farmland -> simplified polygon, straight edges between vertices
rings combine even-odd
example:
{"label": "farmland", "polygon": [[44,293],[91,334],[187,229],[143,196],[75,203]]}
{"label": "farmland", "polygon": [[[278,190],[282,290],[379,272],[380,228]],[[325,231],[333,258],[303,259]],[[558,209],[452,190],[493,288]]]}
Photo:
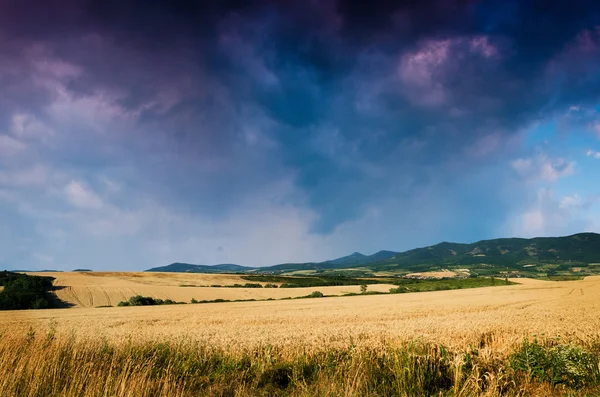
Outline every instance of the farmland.
{"label": "farmland", "polygon": [[[236,284],[243,285],[249,282],[239,275],[221,274],[146,273],[124,272],[65,272],[28,273],[34,275],[55,277],[54,286],[58,288],[55,292],[59,299],[75,307],[81,308],[103,306],[116,306],[118,302],[127,300],[130,296],[141,295],[162,299],[171,299],[175,301],[190,302],[192,298],[199,300],[213,300],[217,299],[232,300],[255,299],[277,299],[303,296],[312,293],[316,288],[236,288],[228,287]],[[359,293],[361,288],[357,285],[345,286],[320,286],[318,290],[327,295],[342,295],[348,293]],[[370,291],[386,292],[394,285],[386,284],[374,284],[369,286]],[[262,281],[262,285],[269,284]]]}
{"label": "farmland", "polygon": [[[519,285],[406,294],[340,297],[319,299],[224,303],[212,305],[184,305],[161,307],[55,309],[39,311],[0,312],[0,322],[5,331],[25,331],[30,327],[43,330],[52,322],[58,331],[73,332],[84,338],[88,329],[95,329],[94,338],[103,335],[110,339],[122,339],[133,333],[139,338],[148,340],[156,338],[175,338],[184,335],[224,346],[237,345],[250,346],[263,343],[313,345],[344,343],[352,336],[356,342],[369,344],[381,338],[400,338],[406,340],[421,338],[457,347],[466,347],[484,333],[491,333],[502,344],[509,344],[528,334],[543,333],[548,337],[567,336],[583,339],[594,337],[598,334],[598,311],[600,307],[600,277],[589,277],[584,280],[557,282],[523,279]],[[248,293],[282,292],[286,295],[303,289],[254,289]],[[213,293],[236,293],[238,289],[212,288]],[[153,288],[176,288],[186,292],[194,288],[164,287]],[[341,287],[320,287],[324,292]]]}
{"label": "farmland", "polygon": [[[22,377],[39,379],[30,387],[53,384],[46,374],[60,371],[77,374],[73,383],[54,385],[55,395],[96,395],[105,392],[116,395],[166,395],[235,395],[428,395],[433,392],[445,395],[563,395],[587,390],[588,395],[596,395],[595,380],[571,378],[557,384],[517,372],[520,354],[531,349],[554,357],[565,349],[584,355],[583,366],[598,358],[600,294],[600,276],[573,281],[550,281],[520,279],[518,285],[417,293],[192,305],[58,309],[0,312],[0,332],[5,343],[0,343],[0,360],[14,360],[16,346],[21,346],[19,355],[24,361],[17,369]],[[236,275],[186,275],[138,277],[134,274],[86,275],[99,278],[98,285],[108,290],[124,288],[121,293],[155,291],[154,295],[169,294],[169,288],[186,291],[205,289],[217,293],[259,294],[279,292],[305,294],[315,288],[267,289],[179,287],[180,282],[236,283]],[[55,282],[65,284],[80,280],[79,289],[89,285],[83,275],[57,274]],[[5,380],[1,386],[17,395],[34,395],[32,390],[19,394],[12,383]],[[319,287],[322,291],[344,290],[358,286]],[[132,373],[105,378],[107,373],[125,373],[128,365],[135,369]],[[276,374],[284,367],[284,382]],[[94,362],[94,367],[86,367],[83,362]],[[36,360],[40,365],[32,366],[25,364]],[[53,395],[40,389],[39,395]],[[389,377],[389,383],[376,380]],[[325,364],[333,359],[336,364]]]}

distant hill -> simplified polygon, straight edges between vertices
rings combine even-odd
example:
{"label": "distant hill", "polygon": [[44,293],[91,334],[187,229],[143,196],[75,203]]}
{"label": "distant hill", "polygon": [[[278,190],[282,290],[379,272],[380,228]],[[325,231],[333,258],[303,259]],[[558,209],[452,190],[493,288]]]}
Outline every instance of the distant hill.
{"label": "distant hill", "polygon": [[145,271],[150,272],[180,272],[203,273],[227,273],[246,272],[256,269],[251,267],[242,266],[234,264],[221,264],[209,266],[210,265],[197,265],[185,263],[180,263],[176,262],[166,266],[152,268]]}
{"label": "distant hill", "polygon": [[354,265],[363,265],[379,261],[393,258],[398,253],[391,251],[383,251],[383,250],[369,256],[365,255],[358,252],[354,252],[353,254],[340,258],[319,263],[322,265],[330,264],[335,265],[342,265],[347,266]]}
{"label": "distant hill", "polygon": [[564,237],[549,237],[525,239],[521,238],[505,238],[486,240],[468,244],[444,242],[431,246],[409,250],[404,252],[380,251],[372,255],[367,255],[357,252],[347,256],[322,262],[296,263],[288,263],[265,267],[255,268],[229,264],[211,266],[176,263],[167,266],[154,268],[147,271],[220,273],[237,272],[282,273],[300,271],[322,272],[356,268],[365,269],[369,271],[416,272],[433,270],[437,268],[462,267],[472,269],[474,274],[495,274],[500,270],[507,271],[534,268],[538,272],[549,275],[597,264],[600,273],[600,234],[592,233],[582,233]]}
{"label": "distant hill", "polygon": [[526,239],[518,238],[505,238],[479,241],[475,243],[465,244],[443,242],[436,245],[412,250],[397,254],[394,258],[380,262],[380,266],[418,267],[422,265],[464,265],[483,264],[509,267],[547,263],[558,264],[562,263],[585,264],[600,262],[600,234],[592,233],[582,233],[564,237],[550,237]]}
{"label": "distant hill", "polygon": [[90,269],[74,269],[73,272],[92,272],[92,270]]}
{"label": "distant hill", "polygon": [[358,252],[355,252],[350,255],[346,256],[336,259],[328,261],[322,262],[326,264],[339,265],[351,265],[364,264],[367,256],[362,254]]}

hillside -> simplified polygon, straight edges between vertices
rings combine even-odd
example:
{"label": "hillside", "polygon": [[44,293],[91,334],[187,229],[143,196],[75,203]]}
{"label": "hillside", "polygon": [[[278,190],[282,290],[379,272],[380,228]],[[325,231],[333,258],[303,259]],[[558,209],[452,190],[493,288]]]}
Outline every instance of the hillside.
{"label": "hillside", "polygon": [[397,254],[394,258],[385,261],[381,261],[370,265],[373,270],[388,270],[398,268],[413,270],[427,270],[434,266],[487,266],[501,268],[517,268],[522,269],[525,265],[529,268],[541,266],[557,271],[571,269],[575,267],[588,267],[589,264],[600,263],[600,234],[590,233],[580,233],[572,236],[524,239],[518,238],[508,238],[485,240],[470,244],[464,244],[443,242],[433,246],[416,249]]}
{"label": "hillside", "polygon": [[344,257],[317,263],[288,263],[258,268],[254,268],[236,265],[220,265],[212,266],[175,263],[167,266],[151,269],[148,271],[213,273],[236,272],[287,273],[296,272],[332,273],[351,269],[364,272],[382,272],[402,274],[436,270],[442,268],[465,268],[475,275],[486,275],[516,273],[529,276],[550,276],[576,273],[587,274],[595,274],[600,271],[600,234],[592,233],[581,233],[564,237],[543,237],[527,239],[519,238],[505,238],[484,240],[469,244],[444,242],[431,246],[413,249],[405,252],[381,251],[369,256],[357,252]]}
{"label": "hillside", "polygon": [[201,273],[230,273],[245,272],[253,270],[255,268],[231,264],[222,264],[210,266],[206,265],[197,265],[185,263],[180,263],[176,262],[166,266],[152,268],[145,271],[150,272],[178,272]]}

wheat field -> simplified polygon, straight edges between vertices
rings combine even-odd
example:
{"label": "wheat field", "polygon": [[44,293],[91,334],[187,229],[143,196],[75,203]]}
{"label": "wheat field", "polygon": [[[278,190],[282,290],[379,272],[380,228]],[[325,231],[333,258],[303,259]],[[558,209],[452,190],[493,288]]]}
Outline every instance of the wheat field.
{"label": "wheat field", "polygon": [[[267,343],[276,345],[301,346],[345,344],[351,338],[355,343],[371,345],[382,340],[426,340],[454,347],[465,347],[478,342],[483,334],[495,340],[496,347],[509,347],[524,336],[533,334],[579,340],[597,339],[600,334],[600,277],[590,277],[580,281],[547,281],[520,279],[518,285],[403,294],[338,297],[296,300],[220,303],[166,306],[58,309],[36,311],[0,312],[0,331],[22,333],[30,328],[44,330],[51,324],[59,331],[72,332],[82,337],[102,337],[119,341],[132,337],[144,340],[185,337],[209,342],[219,346],[249,346]],[[95,286],[110,291],[115,288],[131,289],[130,293],[115,292],[111,302],[135,293],[153,292],[158,298],[172,290],[182,290],[181,295],[167,295],[179,299],[206,291],[214,299],[218,293],[230,294],[240,293],[258,297],[264,293],[293,294],[303,295],[308,291],[319,289],[325,293],[346,290],[354,287],[332,287],[277,289],[194,288],[136,283],[134,287],[114,286],[110,278],[98,277],[108,284]],[[157,280],[164,284],[173,283],[158,275]],[[123,283],[135,284],[123,278]],[[144,281],[154,280],[153,276]]]}
{"label": "wheat field", "polygon": [[[584,280],[556,282],[520,279],[518,285],[405,294],[332,297],[310,299],[105,308],[81,307],[61,309],[0,312],[0,389],[8,396],[191,396],[431,396],[591,396],[600,394],[599,348],[600,344],[600,277],[589,277]],[[101,287],[108,291],[139,292],[155,290],[154,295],[174,289],[202,289],[176,286],[189,275],[162,275],[113,274],[99,276],[62,274],[56,283],[81,288]],[[218,277],[227,285],[237,276],[198,276],[215,284]],[[204,288],[216,292],[237,292],[234,288]],[[259,288],[247,293],[267,292]],[[89,283],[96,276],[98,284]]]}
{"label": "wheat field", "polygon": [[[148,296],[159,299],[170,299],[175,301],[190,302],[192,298],[199,300],[211,300],[220,299],[231,300],[280,298],[304,296],[312,292],[316,288],[288,288],[284,289],[272,288],[217,288],[209,286],[214,285],[224,286],[249,283],[239,275],[226,274],[166,273],[119,272],[45,272],[41,273],[27,273],[33,275],[55,277],[53,284],[57,287],[56,294],[61,300],[75,307],[82,308],[91,308],[101,306],[115,306],[121,301],[125,301],[136,295]],[[348,293],[356,293],[360,291],[360,286],[334,286],[332,287],[321,287],[317,289],[327,295],[342,295]],[[368,287],[373,291],[387,292],[393,285],[375,284]]]}

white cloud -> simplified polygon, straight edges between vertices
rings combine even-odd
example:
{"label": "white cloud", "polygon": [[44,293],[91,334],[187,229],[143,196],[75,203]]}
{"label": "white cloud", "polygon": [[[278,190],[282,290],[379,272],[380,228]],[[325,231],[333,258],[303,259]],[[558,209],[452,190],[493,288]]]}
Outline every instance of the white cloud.
{"label": "white cloud", "polygon": [[542,163],[541,177],[546,180],[553,181],[559,178],[567,176],[574,174],[575,170],[575,161],[567,161],[564,159],[560,158],[555,160],[548,159]]}
{"label": "white cloud", "polygon": [[537,194],[525,208],[514,215],[500,232],[503,236],[508,233],[513,236],[526,237],[567,235],[589,230],[594,218],[593,208],[594,203],[598,201],[598,197],[583,197],[578,194],[567,195],[559,199],[553,190],[543,188],[538,190]]}
{"label": "white cloud", "polygon": [[512,168],[517,171],[520,175],[526,179],[534,181],[539,180],[550,181],[554,181],[560,178],[575,174],[575,161],[568,161],[563,158],[551,158],[545,155],[542,155],[531,158],[524,158],[517,159],[511,162]]}
{"label": "white cloud", "polygon": [[412,93],[410,96],[413,101],[423,105],[438,105],[444,103],[447,95],[443,86],[438,80],[437,75],[447,60],[452,44],[451,40],[440,40],[425,43],[418,51],[406,54],[402,57],[399,68],[399,75],[402,82],[410,88]]}
{"label": "white cloud", "polygon": [[592,157],[596,159],[600,159],[600,152],[597,152],[590,149],[586,151],[586,155],[589,157]]}
{"label": "white cloud", "polygon": [[405,53],[401,58],[398,69],[398,76],[407,89],[407,95],[411,101],[423,106],[436,106],[446,103],[448,94],[444,84],[445,77],[449,64],[459,62],[462,58],[461,53],[469,53],[476,54],[485,58],[495,58],[498,54],[498,50],[489,40],[488,36],[461,37],[441,40],[429,40],[422,42],[415,51]]}
{"label": "white cloud", "polygon": [[537,194],[535,199],[530,206],[514,216],[509,222],[510,236],[527,237],[532,237],[565,234],[561,231],[566,225],[567,212],[563,209],[559,207],[555,199],[553,191],[548,189],[540,189]]}
{"label": "white cloud", "polygon": [[518,172],[521,174],[528,174],[532,172],[533,166],[534,165],[533,160],[529,158],[530,159],[517,159],[511,162],[511,166]]}
{"label": "white cloud", "polygon": [[14,136],[25,141],[37,141],[46,143],[51,138],[55,135],[53,130],[38,120],[37,118],[32,115],[24,113],[17,113],[12,116],[11,125],[11,131]]}
{"label": "white cloud", "polygon": [[582,197],[577,194],[576,194],[569,196],[565,196],[560,202],[559,207],[564,209],[569,208],[577,208],[582,206],[583,202]]}
{"label": "white cloud", "polygon": [[102,207],[103,205],[102,199],[91,189],[85,186],[80,182],[73,180],[67,184],[65,188],[65,192],[68,202],[77,207],[87,209],[97,209]]}

